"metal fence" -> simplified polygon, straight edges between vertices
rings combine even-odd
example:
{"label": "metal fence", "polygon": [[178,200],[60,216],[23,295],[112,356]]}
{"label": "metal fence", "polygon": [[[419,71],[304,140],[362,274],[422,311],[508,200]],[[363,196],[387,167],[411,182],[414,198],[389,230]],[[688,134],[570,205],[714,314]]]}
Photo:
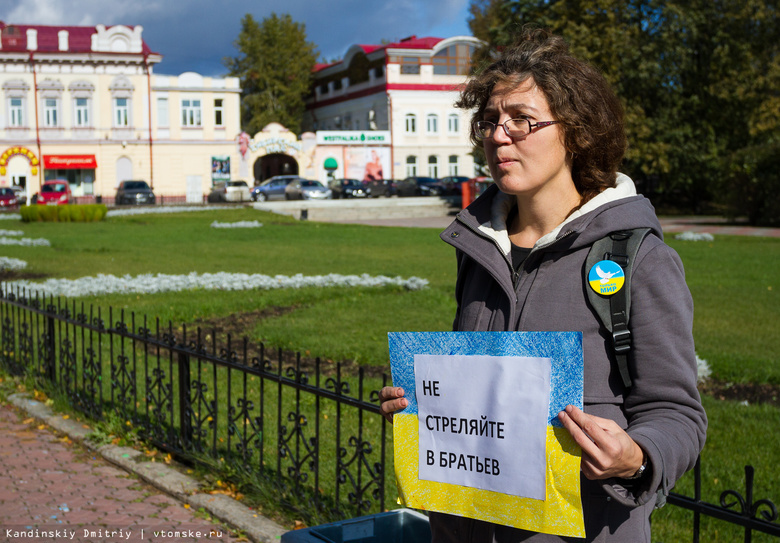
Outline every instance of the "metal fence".
{"label": "metal fence", "polygon": [[[379,415],[378,390],[388,382],[387,376],[367,376],[364,369],[346,372],[340,364],[304,360],[298,355],[251,345],[246,338],[235,343],[229,335],[218,340],[216,333],[163,325],[110,309],[107,315],[90,307],[0,287],[0,363],[8,373],[28,376],[57,388],[73,406],[91,418],[126,425],[163,450],[197,462],[224,464],[233,470],[239,469],[273,485],[280,503],[315,521],[333,521],[387,510],[395,496],[394,476],[387,470],[391,436],[384,418]],[[719,506],[702,500],[700,461],[694,469],[694,497],[671,493],[667,504],[693,511],[693,542],[700,542],[702,515],[744,528],[744,541],[750,542],[755,531],[780,538],[777,507],[771,500],[753,498],[753,468],[747,465],[745,495],[731,489],[721,493]]]}
{"label": "metal fence", "polygon": [[235,344],[229,336],[221,346],[215,334],[161,326],[158,321],[137,320],[135,315],[109,310],[107,315],[93,308],[4,290],[0,295],[0,321],[2,325],[0,363],[8,373],[30,376],[57,389],[73,406],[94,420],[115,422],[157,446],[183,458],[248,474],[273,486],[275,498],[308,520],[334,520],[387,510],[386,474],[388,433],[386,421],[379,415],[378,390],[386,381],[386,376],[367,378],[363,369],[346,376],[340,364],[328,364],[318,359],[310,363],[280,350],[269,351],[262,345],[253,348],[246,339]]}

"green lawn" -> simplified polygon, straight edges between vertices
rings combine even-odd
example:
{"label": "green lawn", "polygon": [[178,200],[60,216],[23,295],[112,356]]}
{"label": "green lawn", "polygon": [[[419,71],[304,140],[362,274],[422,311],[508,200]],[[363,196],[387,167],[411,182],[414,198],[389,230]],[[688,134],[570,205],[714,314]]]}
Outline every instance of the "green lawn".
{"label": "green lawn", "polygon": [[[453,299],[455,264],[453,250],[439,239],[436,229],[375,227],[302,222],[249,209],[223,209],[160,215],[111,217],[100,223],[28,223],[0,220],[0,229],[24,231],[24,237],[48,239],[52,247],[3,246],[0,255],[28,261],[27,274],[73,279],[85,276],[157,273],[176,274],[219,272],[276,275],[362,274],[425,278],[429,288],[412,292],[401,287],[218,291],[195,291],[159,294],[107,295],[76,300],[107,310],[108,306],[167,322],[192,324],[274,308],[286,308],[279,316],[259,319],[245,332],[270,346],[296,350],[328,360],[352,359],[361,364],[387,367],[387,331],[449,331],[455,307]],[[677,241],[670,235],[666,240],[681,255],[695,303],[694,333],[699,356],[708,361],[714,378],[725,381],[780,385],[780,299],[780,239],[716,236],[714,242]],[[780,481],[774,469],[780,462],[776,436],[780,434],[780,409],[764,405],[744,405],[704,398],[711,421],[704,455],[704,499],[716,504],[721,491],[731,489],[744,493],[744,465],[750,462],[756,469],[755,500],[768,499],[780,504]],[[686,514],[667,508],[653,518],[658,541],[676,541]],[[209,226],[213,222],[260,221],[265,226],[251,229],[222,229]],[[715,525],[706,541],[732,541],[734,534]],[[692,477],[687,476],[679,484],[680,492],[692,494]]]}

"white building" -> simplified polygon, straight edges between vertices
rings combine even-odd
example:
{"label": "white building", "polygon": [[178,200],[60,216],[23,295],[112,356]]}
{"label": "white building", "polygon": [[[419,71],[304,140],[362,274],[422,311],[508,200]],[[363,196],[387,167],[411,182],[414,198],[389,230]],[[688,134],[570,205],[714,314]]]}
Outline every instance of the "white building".
{"label": "white building", "polygon": [[[400,179],[410,176],[442,177],[452,175],[475,176],[474,164],[468,134],[469,113],[456,109],[453,105],[470,69],[473,50],[481,44],[475,37],[459,36],[446,39],[428,37],[419,39],[413,36],[396,43],[381,45],[355,45],[350,48],[341,62],[316,67],[314,92],[307,102],[307,111],[303,124],[304,130],[316,132],[318,145],[313,167],[320,179],[335,165],[334,177],[359,177],[361,169],[358,164],[380,159],[384,177]],[[373,143],[369,134],[375,131],[387,134]],[[333,136],[333,145],[326,148],[322,140],[327,136]],[[339,139],[352,141],[340,147],[335,144]]]}
{"label": "white building", "polygon": [[158,195],[169,201],[202,201],[214,180],[234,177],[230,168],[243,158],[235,140],[240,131],[240,91],[238,78],[209,78],[191,72],[176,76],[154,75],[153,69],[163,56],[150,50],[142,38],[142,26],[83,27],[6,24],[0,20],[0,186],[24,186],[29,197],[36,192],[44,179],[67,178],[78,201],[88,202],[100,197],[111,203],[118,182],[128,179],[148,180]]}

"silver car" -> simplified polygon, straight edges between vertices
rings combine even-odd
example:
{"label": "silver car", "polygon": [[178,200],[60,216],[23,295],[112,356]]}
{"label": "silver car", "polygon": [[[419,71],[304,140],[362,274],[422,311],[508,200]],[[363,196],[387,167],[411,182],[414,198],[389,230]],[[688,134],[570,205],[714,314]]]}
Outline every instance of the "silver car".
{"label": "silver car", "polygon": [[332,198],[332,191],[323,185],[320,181],[304,179],[299,178],[289,183],[285,189],[285,198],[288,200],[319,200]]}

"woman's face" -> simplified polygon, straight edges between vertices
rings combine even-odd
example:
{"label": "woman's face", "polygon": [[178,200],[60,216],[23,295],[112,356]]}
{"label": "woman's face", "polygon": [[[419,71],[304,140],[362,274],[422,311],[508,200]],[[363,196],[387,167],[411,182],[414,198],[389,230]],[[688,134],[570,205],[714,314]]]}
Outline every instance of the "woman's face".
{"label": "woman's face", "polygon": [[[502,127],[497,127],[493,135],[483,140],[483,146],[491,175],[501,191],[508,194],[533,196],[541,191],[568,191],[575,189],[571,174],[571,162],[563,144],[563,132],[559,124],[533,128],[530,133],[520,138],[510,138]],[[529,119],[532,125],[538,122],[554,121],[546,98],[533,79],[529,79],[517,86],[504,84],[497,85],[487,103],[481,119],[498,124],[511,119]]]}

